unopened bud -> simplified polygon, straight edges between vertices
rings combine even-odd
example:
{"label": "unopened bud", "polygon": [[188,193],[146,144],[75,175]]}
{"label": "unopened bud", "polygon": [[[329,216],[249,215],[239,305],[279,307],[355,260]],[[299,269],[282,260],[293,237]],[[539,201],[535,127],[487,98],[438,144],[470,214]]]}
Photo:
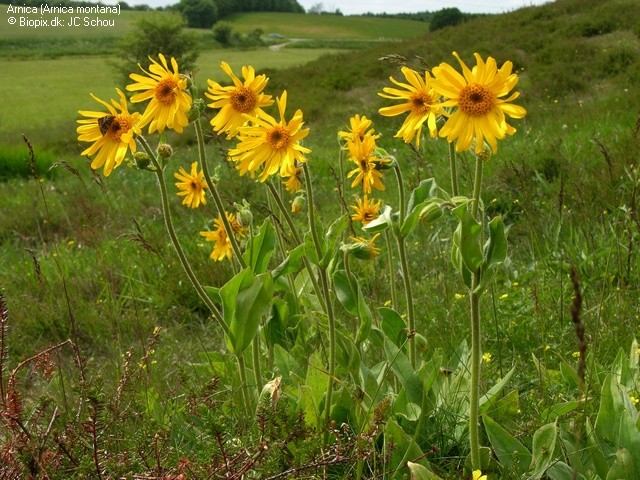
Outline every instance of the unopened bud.
{"label": "unopened bud", "polygon": [[157,146],[157,151],[160,157],[167,159],[173,154],[172,146],[166,143],[162,143]]}
{"label": "unopened bud", "polygon": [[237,210],[236,220],[241,227],[247,228],[251,226],[253,222],[253,215],[250,208],[250,204],[244,199],[242,204],[234,204]]}
{"label": "unopened bud", "polygon": [[432,222],[439,218],[443,214],[440,205],[437,203],[430,203],[423,208],[420,213],[420,219],[428,223]]}
{"label": "unopened bud", "polygon": [[305,207],[306,205],[306,200],[305,196],[301,195],[297,195],[292,202],[292,204],[291,209],[292,213],[298,213],[302,211]]}
{"label": "unopened bud", "polygon": [[149,156],[146,152],[137,152],[133,155],[134,159],[134,163],[136,168],[143,170],[150,166],[151,160]]}
{"label": "unopened bud", "polygon": [[206,105],[204,100],[200,98],[193,100],[191,108],[188,113],[188,119],[189,123],[190,123],[196,120],[204,113]]}

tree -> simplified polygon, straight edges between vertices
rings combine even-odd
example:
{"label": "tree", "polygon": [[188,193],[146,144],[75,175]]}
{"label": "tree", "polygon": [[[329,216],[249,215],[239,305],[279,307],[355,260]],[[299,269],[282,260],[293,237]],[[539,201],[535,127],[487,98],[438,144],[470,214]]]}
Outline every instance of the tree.
{"label": "tree", "polygon": [[123,61],[115,65],[117,69],[123,76],[126,83],[130,83],[129,74],[134,73],[141,73],[139,65],[146,69],[150,63],[149,56],[158,61],[158,54],[162,53],[169,62],[172,56],[177,60],[181,72],[187,73],[194,68],[198,53],[198,40],[194,34],[185,31],[186,23],[180,15],[174,13],[158,12],[153,12],[136,22],[131,33],[124,37],[118,44],[119,57]]}
{"label": "tree", "polygon": [[431,19],[430,24],[430,31],[433,31],[444,28],[448,26],[454,26],[458,24],[463,22],[465,18],[463,13],[457,8],[453,7],[454,8],[445,8],[438,11],[434,13]]}
{"label": "tree", "polygon": [[182,0],[174,7],[183,14],[187,21],[188,26],[192,28],[210,28],[218,19],[218,11],[216,3],[212,0]]}

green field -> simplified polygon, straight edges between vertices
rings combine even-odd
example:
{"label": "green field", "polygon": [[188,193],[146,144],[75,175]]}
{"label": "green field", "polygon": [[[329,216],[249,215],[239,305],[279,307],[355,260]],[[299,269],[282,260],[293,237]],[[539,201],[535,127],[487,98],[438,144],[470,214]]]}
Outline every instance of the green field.
{"label": "green field", "polygon": [[[244,199],[251,203],[255,241],[239,240],[255,273],[239,278],[237,263],[211,261],[211,245],[198,233],[211,228],[218,209],[212,195],[198,210],[181,206],[173,173],[200,159],[193,126],[165,138],[175,149],[165,168],[169,207],[178,239],[197,279],[207,286],[202,296],[194,290],[167,234],[156,174],[122,165],[107,178],[91,169],[75,132],[78,110],[95,108],[89,92],[108,99],[117,85],[110,48],[142,12],[126,12],[95,54],[50,55],[60,44],[90,42],[95,32],[60,34],[9,30],[5,16],[0,21],[0,46],[31,41],[29,56],[3,55],[0,132],[0,478],[183,478],[473,479],[470,462],[479,463],[488,480],[634,480],[640,477],[640,230],[638,211],[640,200],[640,6],[635,0],[558,0],[550,4],[479,18],[429,34],[425,23],[370,17],[243,14],[228,20],[243,35],[255,30],[308,40],[300,48],[204,49],[196,64],[200,90],[209,78],[228,83],[218,64],[224,59],[238,72],[245,64],[269,75],[268,94],[288,92],[287,119],[299,108],[304,115],[311,189],[301,194],[318,224],[314,235],[305,210],[288,219],[277,203],[278,192],[288,213],[294,199],[275,178],[272,189],[238,173],[224,157],[237,142],[212,135],[208,122],[215,112],[204,112],[204,148],[224,208],[232,213]],[[499,142],[498,154],[481,163],[468,151],[456,156],[459,196],[447,198],[452,189],[449,145],[444,138],[430,139],[425,130],[419,149],[394,137],[404,119],[379,115],[378,109],[394,103],[378,95],[393,77],[401,81],[400,63],[420,71],[446,62],[458,70],[454,49],[471,67],[474,52],[513,62],[525,118],[509,121],[518,131]],[[392,225],[375,241],[382,254],[369,262],[355,257],[352,236],[373,237],[358,224],[336,221],[361,192],[345,176],[356,164],[347,160],[336,139],[354,114],[367,115],[381,137],[376,143],[397,159],[397,169],[382,170],[385,190],[371,192],[393,211],[381,225]],[[477,296],[482,329],[479,441],[489,459],[471,460],[469,419],[472,376],[470,308]],[[486,289],[474,294],[458,269],[479,259],[481,274],[496,273]],[[22,134],[30,138],[39,160],[36,180]],[[483,173],[477,218],[471,201],[480,169]],[[508,258],[504,254],[499,221],[505,225]],[[59,162],[50,176],[45,170],[50,162]],[[432,177],[440,188],[424,190]],[[161,138],[149,135],[152,149]]]}

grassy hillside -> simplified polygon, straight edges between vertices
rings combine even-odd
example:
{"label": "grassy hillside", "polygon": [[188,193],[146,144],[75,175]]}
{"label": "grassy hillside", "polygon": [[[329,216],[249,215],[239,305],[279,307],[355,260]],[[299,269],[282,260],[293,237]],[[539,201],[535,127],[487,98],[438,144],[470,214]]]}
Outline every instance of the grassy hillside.
{"label": "grassy hillside", "polygon": [[[274,410],[248,414],[237,407],[245,384],[255,388],[252,367],[247,384],[206,308],[191,288],[167,238],[153,174],[121,167],[107,179],[90,171],[74,132],[77,109],[90,107],[89,91],[107,96],[112,91],[105,54],[43,61],[5,61],[4,71],[11,80],[0,91],[0,139],[26,151],[18,137],[23,130],[40,146],[57,147],[55,178],[5,180],[0,189],[0,283],[8,314],[0,301],[0,319],[8,325],[0,368],[3,382],[20,361],[55,344],[62,346],[22,368],[17,376],[24,426],[37,441],[30,442],[8,414],[1,417],[9,428],[0,433],[0,465],[19,465],[21,473],[58,478],[141,475],[147,478],[209,478],[216,475],[277,478],[288,468],[291,476],[314,475],[329,478],[383,478],[406,457],[426,464],[443,479],[468,479],[466,405],[468,337],[466,288],[452,265],[448,247],[454,225],[446,214],[434,225],[424,224],[407,242],[409,270],[412,274],[418,333],[426,339],[418,351],[427,364],[420,372],[411,372],[401,348],[372,335],[364,350],[352,342],[356,305],[335,304],[340,331],[334,415],[337,427],[326,435],[340,440],[325,449],[322,428],[314,428],[325,387],[326,320],[311,293],[299,305],[282,291],[305,291],[305,277],[299,276],[277,292],[278,305],[263,326],[263,378],[282,377],[282,387],[270,398]],[[295,38],[358,39],[395,38],[362,50],[320,56],[330,50],[208,50],[201,55],[197,80],[222,79],[217,64],[226,59],[236,68],[250,63],[269,75],[269,94],[288,90],[288,115],[300,107],[311,134],[305,139],[322,232],[337,215],[342,201],[352,205],[350,181],[336,180],[340,170],[337,134],[355,113],[372,118],[382,146],[399,159],[407,192],[429,176],[448,189],[448,144],[426,138],[417,150],[393,138],[402,119],[381,117],[377,109],[389,103],[377,95],[393,76],[401,80],[400,62],[420,69],[446,62],[456,67],[453,49],[470,65],[475,52],[514,62],[526,118],[512,122],[518,133],[500,142],[499,153],[484,164],[483,202],[487,216],[501,215],[508,230],[509,258],[482,300],[484,352],[482,391],[487,391],[510,374],[507,388],[488,403],[489,415],[505,429],[506,451],[495,447],[488,480],[524,478],[511,448],[523,455],[543,440],[538,428],[559,428],[550,479],[589,478],[628,478],[613,463],[625,455],[615,434],[606,441],[608,455],[596,456],[582,425],[594,425],[603,399],[597,435],[613,411],[636,412],[640,387],[637,344],[640,293],[638,199],[640,192],[640,4],[634,0],[558,0],[550,4],[477,19],[452,28],[414,36],[424,23],[383,24],[389,19],[261,14],[233,17],[233,27],[245,33],[257,28]],[[210,262],[210,245],[197,234],[210,226],[215,206],[192,211],[180,205],[172,175],[179,165],[187,168],[198,156],[191,128],[184,137],[167,136],[176,149],[167,169],[171,208],[178,233],[197,276],[209,285],[220,287],[235,273],[232,264]],[[377,308],[390,305],[390,279],[401,276],[385,267],[387,244],[379,238],[384,254],[373,262],[349,261],[378,327],[403,339],[404,322]],[[207,153],[217,172],[224,205],[247,199],[260,220],[276,209],[261,185],[237,174],[220,153],[233,142],[217,141],[207,132]],[[441,387],[420,410],[405,385],[428,380]],[[474,179],[474,156],[465,152],[458,157],[461,191],[469,191]],[[611,371],[626,382],[613,397],[600,389]],[[398,191],[388,171],[383,201],[393,205]],[[576,298],[583,300],[578,316],[586,336],[576,335]],[[578,373],[582,348],[587,351],[585,378]],[[365,410],[362,400],[380,394],[381,401]],[[278,242],[293,246],[287,227]],[[409,478],[408,470],[401,467],[396,478]],[[417,433],[419,414],[429,412]],[[303,214],[293,224],[306,227]],[[13,151],[12,161],[27,162]]]}

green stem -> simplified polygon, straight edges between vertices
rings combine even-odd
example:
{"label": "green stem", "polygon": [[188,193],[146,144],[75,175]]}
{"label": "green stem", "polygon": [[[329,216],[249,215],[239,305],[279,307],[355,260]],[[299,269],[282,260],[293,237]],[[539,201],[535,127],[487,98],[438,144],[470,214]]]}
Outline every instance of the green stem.
{"label": "green stem", "polygon": [[[479,417],[479,396],[480,376],[481,354],[481,328],[480,323],[479,294],[475,291],[480,282],[481,272],[481,268],[472,273],[472,282],[470,292],[470,313],[471,339],[471,374],[469,422],[469,436],[471,455],[471,461],[473,470],[481,470],[480,451],[480,444],[478,427]],[[472,205],[472,214],[474,218],[478,219],[478,215],[482,182],[483,164],[483,158],[477,154]]]}
{"label": "green stem", "polygon": [[450,172],[451,176],[452,196],[458,196],[459,192],[458,187],[458,183],[457,166],[456,159],[455,142],[451,142],[449,145],[449,150]]}
{"label": "green stem", "polygon": [[[329,340],[329,357],[328,376],[329,376],[326,394],[325,409],[325,422],[328,427],[331,419],[331,409],[334,380],[336,357],[336,344],[335,321],[333,306],[331,299],[329,284],[326,268],[320,266],[319,270],[322,290],[325,302],[325,310],[328,318]],[[305,162],[302,166],[305,176],[305,182],[307,195],[309,224],[314,245],[317,257],[321,259],[323,255],[320,242],[316,228],[313,192],[311,184],[311,179],[308,167]]]}
{"label": "green stem", "polygon": [[390,285],[391,295],[391,304],[394,309],[398,309],[397,295],[396,286],[396,281],[394,267],[393,257],[391,245],[391,237],[389,231],[385,229],[384,235],[386,246],[388,260],[389,272]]}
{"label": "green stem", "polygon": [[243,356],[241,354],[236,356],[238,368],[241,384],[241,388],[244,406],[245,412],[249,415],[251,415],[251,402],[248,385],[246,373],[246,368]]}
{"label": "green stem", "polygon": [[202,128],[199,118],[194,121],[198,146],[198,151],[200,163],[202,167],[205,180],[214,200],[214,202],[222,220],[227,236],[231,244],[235,257],[242,269],[246,268],[246,264],[243,257],[235,236],[235,233],[226,215],[225,208],[218,190],[210,175],[206,159],[206,153],[204,144],[204,140]]}
{"label": "green stem", "polygon": [[252,347],[254,375],[255,378],[256,388],[260,389],[263,383],[260,360],[261,357],[260,352],[260,336],[257,332],[252,341]]}
{"label": "green stem", "polygon": [[218,323],[227,335],[229,330],[223,318],[221,313],[205,291],[195,275],[181,246],[174,228],[171,215],[168,199],[168,195],[163,170],[154,154],[145,139],[139,135],[138,140],[147,154],[148,154],[155,168],[161,195],[161,200],[165,225],[173,246],[177,254],[181,264],[191,283],[201,299],[207,306]]}
{"label": "green stem", "polygon": [[[295,224],[278,191],[271,182],[266,182],[267,186],[280,211],[283,215],[287,224],[290,229],[296,245],[302,244],[302,240],[297,231]],[[303,261],[309,275],[310,280],[318,298],[321,298],[321,292],[311,264],[307,257],[303,257]]]}
{"label": "green stem", "polygon": [[[405,293],[409,347],[409,354],[411,365],[415,369],[417,361],[417,355],[415,339],[415,332],[416,334],[413,296],[407,256],[405,238],[398,231],[396,234],[399,254],[401,263],[403,281]],[[394,170],[397,178],[400,207],[400,214],[399,223],[401,226],[405,219],[406,212],[404,186],[401,171],[397,162],[394,162]]]}

